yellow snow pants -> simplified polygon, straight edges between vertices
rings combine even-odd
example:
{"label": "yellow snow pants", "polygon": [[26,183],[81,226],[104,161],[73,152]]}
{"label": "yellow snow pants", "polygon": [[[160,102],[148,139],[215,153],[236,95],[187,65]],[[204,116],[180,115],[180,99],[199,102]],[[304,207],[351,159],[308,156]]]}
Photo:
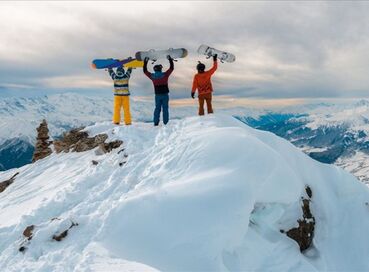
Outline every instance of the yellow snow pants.
{"label": "yellow snow pants", "polygon": [[121,109],[123,106],[124,116],[124,122],[126,125],[130,125],[131,123],[130,105],[129,96],[114,96],[114,108],[113,119],[113,123],[119,124],[120,123],[121,115]]}

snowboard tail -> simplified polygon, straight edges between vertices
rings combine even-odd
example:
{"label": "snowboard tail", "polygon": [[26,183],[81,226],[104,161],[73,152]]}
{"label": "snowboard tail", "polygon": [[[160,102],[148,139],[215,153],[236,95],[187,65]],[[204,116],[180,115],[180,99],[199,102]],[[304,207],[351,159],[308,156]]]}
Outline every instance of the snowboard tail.
{"label": "snowboard tail", "polygon": [[124,67],[127,68],[142,68],[144,63],[142,62],[144,61],[140,61],[136,59],[133,59],[133,60],[129,62],[124,64]]}

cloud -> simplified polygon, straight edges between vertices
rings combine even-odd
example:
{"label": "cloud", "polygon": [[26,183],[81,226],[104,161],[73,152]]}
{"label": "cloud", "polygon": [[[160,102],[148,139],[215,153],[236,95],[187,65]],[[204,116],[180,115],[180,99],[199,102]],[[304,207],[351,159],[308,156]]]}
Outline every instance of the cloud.
{"label": "cloud", "polygon": [[[106,89],[112,84],[105,71],[91,70],[90,65],[93,58],[124,57],[133,56],[136,51],[154,48],[185,47],[190,51],[188,58],[177,61],[175,71],[169,80],[172,96],[178,98],[189,96],[196,64],[199,59],[211,67],[211,61],[196,53],[197,48],[202,42],[233,53],[237,56],[236,63],[222,63],[213,78],[216,94],[266,99],[285,98],[337,97],[368,96],[369,79],[367,73],[369,66],[369,38],[367,34],[369,30],[369,3],[360,2],[205,2],[90,2],[0,2],[0,84],[4,86],[31,86],[36,88],[65,89],[85,88]],[[139,96],[152,94],[152,84],[139,70],[135,70],[131,80],[132,94]]]}

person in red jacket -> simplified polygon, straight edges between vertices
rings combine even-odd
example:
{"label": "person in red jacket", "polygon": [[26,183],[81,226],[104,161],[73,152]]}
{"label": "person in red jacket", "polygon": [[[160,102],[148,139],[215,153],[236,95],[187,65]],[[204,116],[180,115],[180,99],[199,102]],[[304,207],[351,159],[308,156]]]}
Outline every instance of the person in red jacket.
{"label": "person in red jacket", "polygon": [[174,61],[172,57],[168,54],[167,58],[170,64],[170,68],[166,72],[162,72],[163,65],[159,64],[154,66],[154,73],[150,73],[147,68],[147,66],[149,59],[147,58],[144,59],[144,64],[143,69],[144,73],[148,78],[152,80],[154,87],[155,95],[155,99],[154,122],[154,126],[159,126],[160,116],[161,110],[163,110],[163,123],[166,125],[169,121],[169,93],[168,80],[170,76],[174,69]]}
{"label": "person in red jacket", "polygon": [[197,89],[198,91],[199,111],[199,115],[204,115],[204,103],[206,100],[208,114],[213,113],[212,102],[212,94],[213,90],[211,80],[212,76],[217,69],[217,55],[213,55],[213,67],[209,70],[205,72],[205,65],[200,62],[197,66],[198,73],[194,76],[192,90],[191,95],[194,100],[196,91]]}

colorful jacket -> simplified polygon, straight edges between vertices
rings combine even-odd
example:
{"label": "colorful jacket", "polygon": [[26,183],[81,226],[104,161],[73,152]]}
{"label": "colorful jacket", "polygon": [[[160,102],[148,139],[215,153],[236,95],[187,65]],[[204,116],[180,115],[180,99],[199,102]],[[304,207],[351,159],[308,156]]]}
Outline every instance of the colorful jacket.
{"label": "colorful jacket", "polygon": [[197,89],[200,96],[202,94],[207,94],[213,92],[213,89],[211,81],[211,77],[217,69],[217,60],[215,60],[211,69],[202,73],[198,73],[194,76],[192,89],[192,93],[195,93]]}
{"label": "colorful jacket", "polygon": [[155,94],[165,94],[169,93],[168,80],[171,73],[173,72],[174,68],[174,64],[172,59],[169,60],[170,64],[170,67],[166,72],[158,74],[156,73],[152,73],[148,72],[147,67],[147,62],[144,63],[144,65],[143,70],[146,76],[152,80],[154,86]]}
{"label": "colorful jacket", "polygon": [[127,69],[127,71],[123,74],[124,75],[119,77],[114,71],[112,68],[109,68],[108,71],[110,75],[114,82],[114,95],[119,96],[128,96],[130,95],[129,88],[129,81],[132,70],[132,68]]}

